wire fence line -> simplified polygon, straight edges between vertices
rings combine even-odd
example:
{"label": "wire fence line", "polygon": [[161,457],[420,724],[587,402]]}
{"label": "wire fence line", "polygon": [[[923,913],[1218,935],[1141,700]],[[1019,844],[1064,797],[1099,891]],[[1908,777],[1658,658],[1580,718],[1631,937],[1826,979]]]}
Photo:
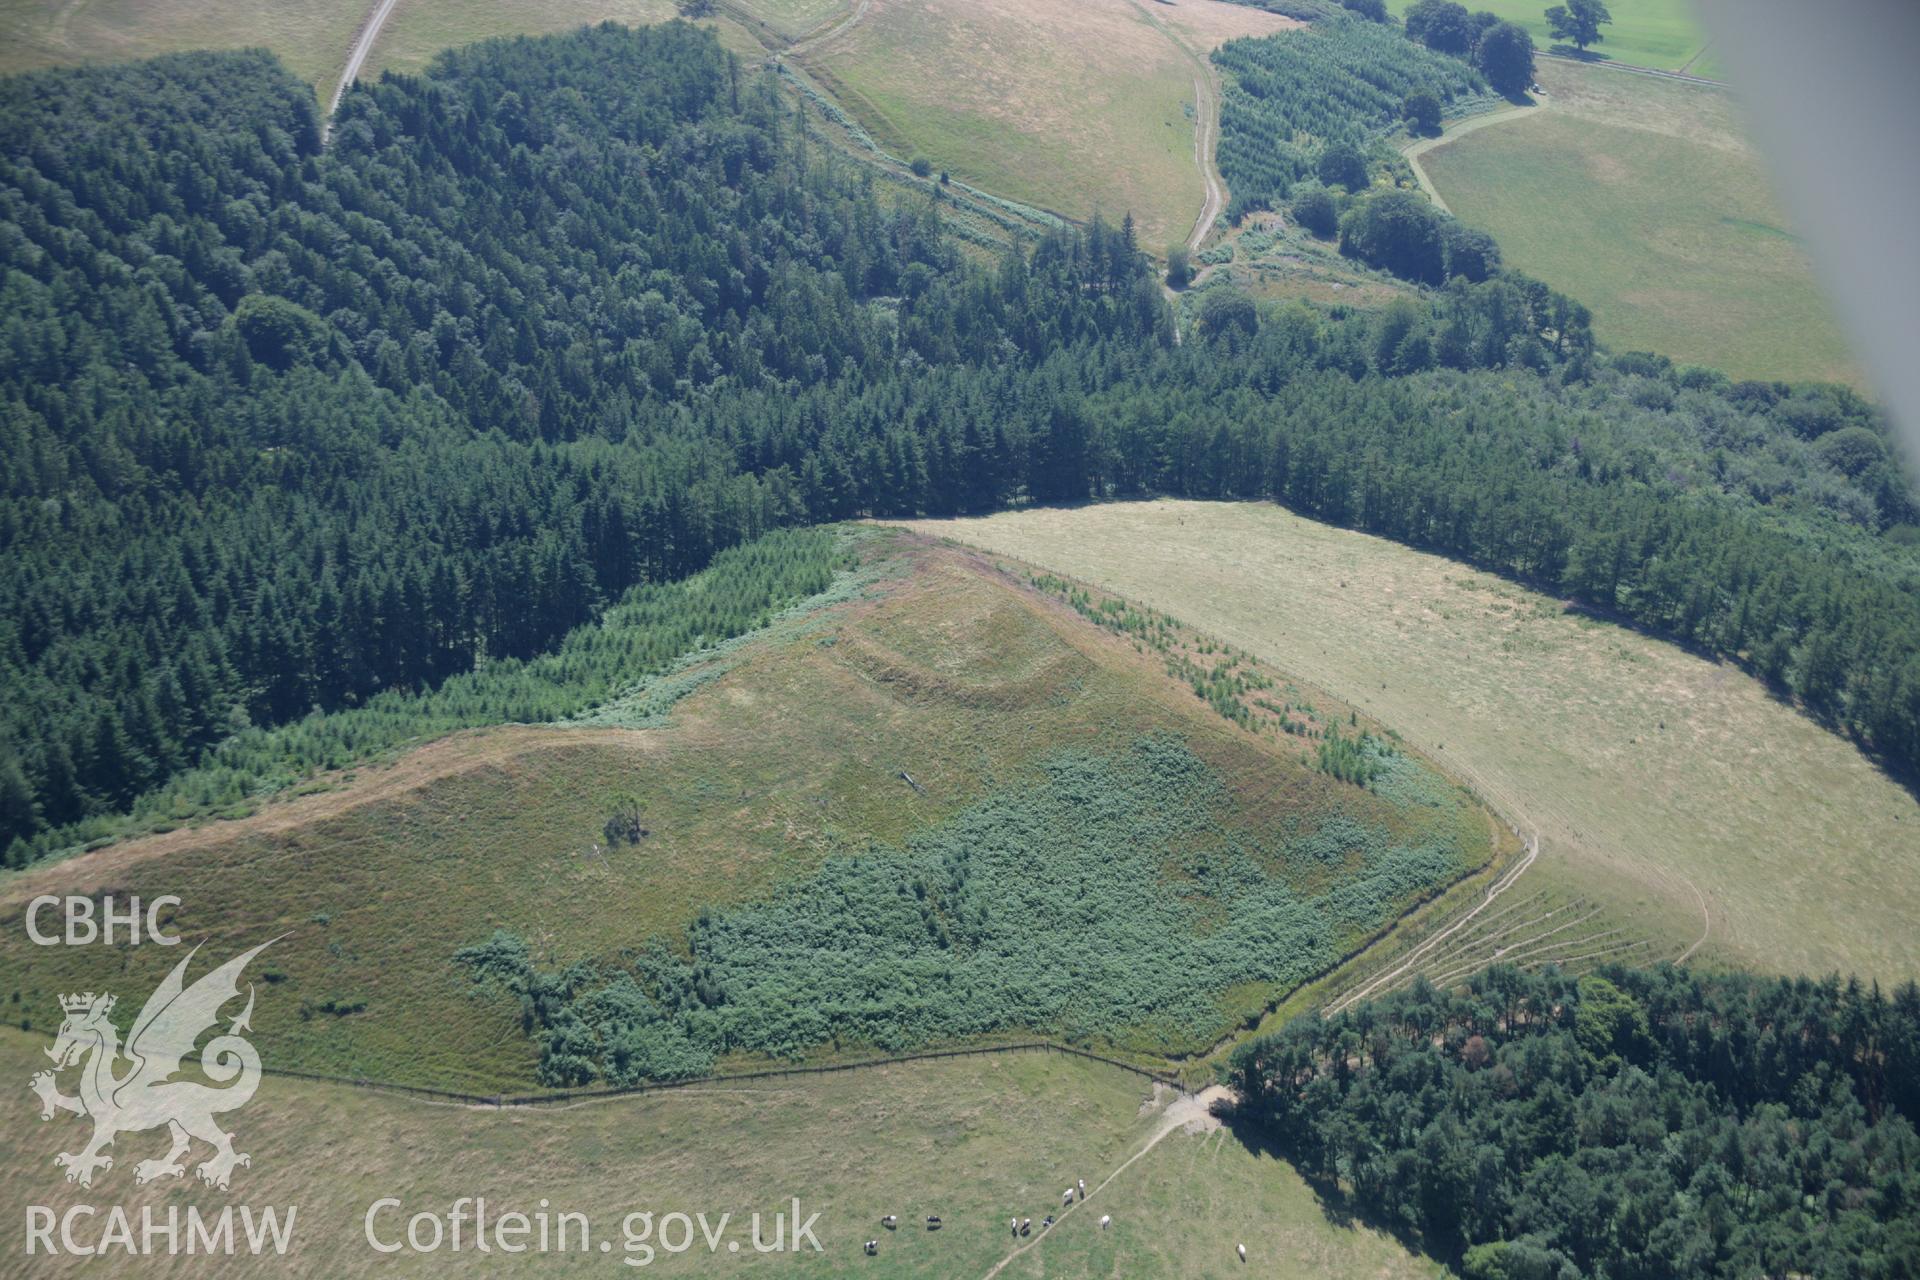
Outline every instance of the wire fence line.
{"label": "wire fence line", "polygon": [[560,1090],[522,1095],[484,1094],[292,1069],[262,1069],[265,1075],[352,1087],[447,1104],[497,1108],[528,1108],[669,1092],[693,1087],[800,1076],[848,1072],[924,1061],[1036,1051],[1062,1054],[1112,1066],[1186,1094],[1191,1092],[1178,1077],[1078,1047],[1046,1039],[899,1054],[854,1061],[715,1074],[632,1085]]}

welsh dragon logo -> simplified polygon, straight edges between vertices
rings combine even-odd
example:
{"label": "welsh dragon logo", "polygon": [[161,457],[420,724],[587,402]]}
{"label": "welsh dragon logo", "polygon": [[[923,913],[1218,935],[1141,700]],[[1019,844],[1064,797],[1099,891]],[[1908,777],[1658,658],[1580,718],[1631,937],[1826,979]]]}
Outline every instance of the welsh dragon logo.
{"label": "welsh dragon logo", "polygon": [[[55,1069],[36,1073],[30,1083],[41,1102],[43,1122],[61,1110],[93,1120],[93,1137],[80,1151],[55,1155],[69,1182],[90,1188],[96,1170],[112,1169],[113,1160],[102,1152],[122,1133],[167,1127],[172,1145],[163,1158],[141,1160],[135,1168],[136,1183],[184,1176],[186,1158],[195,1138],[212,1146],[214,1154],[196,1167],[200,1179],[224,1191],[236,1166],[250,1165],[250,1156],[235,1151],[232,1134],[224,1131],[214,1117],[241,1107],[253,1097],[262,1074],[258,1051],[241,1033],[250,1029],[254,992],[249,984],[246,1006],[223,1033],[210,1040],[199,1055],[200,1074],[221,1087],[175,1077],[202,1033],[217,1024],[220,1008],[239,995],[239,978],[247,963],[272,942],[251,949],[185,987],[183,978],[192,954],[180,961],[147,1000],[134,1023],[123,1050],[110,1015],[117,998],[104,992],[62,996],[65,1017],[54,1045],[47,1052]],[[81,1062],[77,1098],[60,1093],[55,1075]],[[124,1057],[130,1064],[123,1074],[115,1074],[115,1064]]]}

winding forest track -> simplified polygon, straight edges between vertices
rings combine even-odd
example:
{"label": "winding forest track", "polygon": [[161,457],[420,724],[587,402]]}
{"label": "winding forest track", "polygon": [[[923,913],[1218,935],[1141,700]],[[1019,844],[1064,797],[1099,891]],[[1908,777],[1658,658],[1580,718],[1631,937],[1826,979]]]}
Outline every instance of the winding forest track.
{"label": "winding forest track", "polygon": [[1190,45],[1152,10],[1144,0],[1132,0],[1133,5],[1143,18],[1173,44],[1194,67],[1194,143],[1195,159],[1204,187],[1202,208],[1186,240],[1188,251],[1196,253],[1227,203],[1227,188],[1215,162],[1219,135],[1221,83],[1210,58]]}
{"label": "winding forest track", "polygon": [[330,135],[333,118],[346,91],[357,78],[369,55],[385,23],[399,0],[379,0],[358,32],[350,48],[348,58],[327,110],[327,120],[323,133],[323,140]]}
{"label": "winding forest track", "polygon": [[1217,167],[1216,154],[1219,132],[1219,102],[1216,83],[1208,72],[1195,76],[1196,123],[1195,134],[1196,159],[1205,187],[1202,209],[1188,237],[1187,246],[1190,252],[1197,252],[1209,231],[1226,207],[1227,191]]}

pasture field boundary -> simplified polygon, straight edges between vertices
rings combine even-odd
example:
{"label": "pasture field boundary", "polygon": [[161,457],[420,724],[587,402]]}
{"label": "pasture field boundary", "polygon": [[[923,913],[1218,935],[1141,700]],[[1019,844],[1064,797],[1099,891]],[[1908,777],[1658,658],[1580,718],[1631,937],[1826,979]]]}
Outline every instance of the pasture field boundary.
{"label": "pasture field boundary", "polygon": [[[1591,67],[1603,67],[1626,73],[1676,81],[1723,89],[1730,87],[1728,82],[1695,75],[1679,71],[1673,71],[1614,61],[1604,58],[1583,58],[1541,51],[1537,51],[1536,56],[1559,62]],[[1687,65],[1691,65],[1701,54],[1697,54]]]}

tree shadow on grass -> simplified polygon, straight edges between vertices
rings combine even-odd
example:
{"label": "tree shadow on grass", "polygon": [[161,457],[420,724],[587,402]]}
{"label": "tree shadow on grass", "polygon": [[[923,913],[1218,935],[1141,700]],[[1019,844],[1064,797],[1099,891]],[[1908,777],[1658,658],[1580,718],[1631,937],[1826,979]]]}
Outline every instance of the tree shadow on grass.
{"label": "tree shadow on grass", "polygon": [[1216,1105],[1214,1111],[1228,1131],[1252,1155],[1288,1164],[1312,1189],[1324,1218],[1329,1225],[1343,1229],[1368,1228],[1389,1236],[1409,1251],[1428,1257],[1434,1257],[1418,1233],[1399,1220],[1373,1211],[1350,1195],[1334,1181],[1313,1176],[1300,1168],[1267,1130],[1239,1112],[1230,1102]]}
{"label": "tree shadow on grass", "polygon": [[1596,49],[1580,49],[1571,44],[1557,41],[1548,45],[1546,52],[1552,56],[1570,59],[1592,64],[1612,62],[1611,56]]}

